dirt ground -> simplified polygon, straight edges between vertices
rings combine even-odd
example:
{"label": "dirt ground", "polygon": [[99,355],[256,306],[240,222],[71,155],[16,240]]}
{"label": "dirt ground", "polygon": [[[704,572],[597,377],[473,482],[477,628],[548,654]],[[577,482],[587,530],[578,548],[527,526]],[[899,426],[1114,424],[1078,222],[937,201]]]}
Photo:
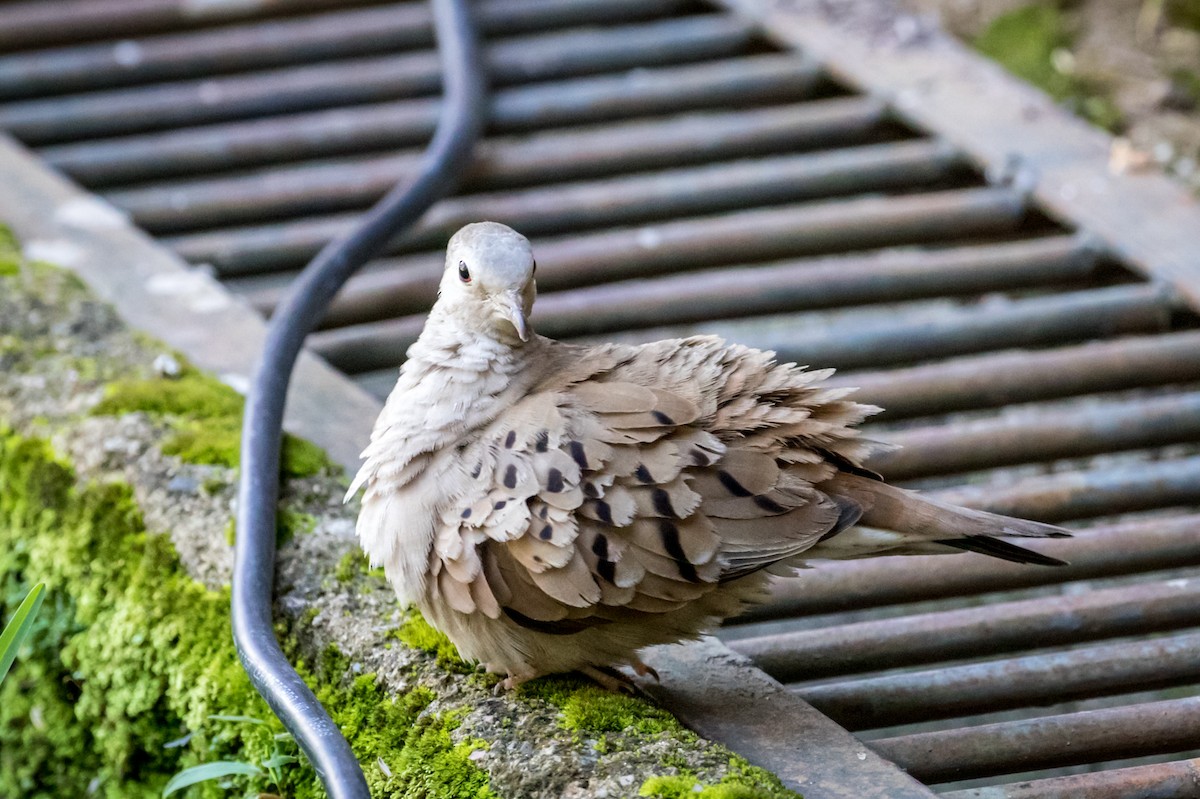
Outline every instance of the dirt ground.
{"label": "dirt ground", "polygon": [[1200,0],[1042,0],[902,0],[909,10],[937,14],[945,28],[998,60],[1014,72],[1044,88],[1074,110],[1122,137],[1115,152],[1135,165],[1158,164],[1200,194]]}

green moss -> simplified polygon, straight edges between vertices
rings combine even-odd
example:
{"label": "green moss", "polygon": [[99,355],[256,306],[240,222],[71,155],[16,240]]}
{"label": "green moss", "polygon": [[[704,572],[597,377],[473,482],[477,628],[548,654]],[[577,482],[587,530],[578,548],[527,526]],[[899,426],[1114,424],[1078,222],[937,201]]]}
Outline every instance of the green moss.
{"label": "green moss", "polygon": [[[54,457],[47,444],[0,429],[0,612],[9,613],[33,580],[44,580],[50,590],[28,648],[0,688],[0,796],[42,798],[89,795],[125,799],[157,796],[170,776],[188,766],[224,759],[260,763],[275,750],[278,725],[241,670],[231,639],[228,592],[210,592],[185,574],[167,537],[147,534],[129,488],[121,484],[76,486],[70,467]],[[469,758],[480,742],[453,743],[459,714],[429,712],[433,695],[422,688],[394,698],[370,675],[347,680],[351,665],[333,648],[304,674],[351,742],[377,799],[423,796],[433,799],[491,799],[485,775]],[[285,769],[278,784],[262,778],[243,778],[239,789],[276,790],[293,799],[324,796],[311,766],[302,761]],[[218,797],[228,793],[214,782],[190,788],[190,797]],[[245,716],[267,720],[265,724],[232,724],[208,720],[211,715]]]}
{"label": "green moss", "polygon": [[[389,696],[372,675],[359,676],[347,684],[343,682],[352,665],[336,648],[330,647],[320,657],[316,668],[301,670],[346,736],[363,766],[372,797],[379,799],[400,799],[404,797],[425,797],[429,799],[495,799],[485,774],[470,759],[470,754],[485,744],[479,741],[453,742],[451,732],[459,726],[464,710],[432,712],[433,693],[419,687],[397,697]],[[309,773],[309,777],[284,786],[286,796],[296,799],[317,799],[326,795]]]}
{"label": "green moss", "polygon": [[22,261],[22,256],[19,243],[13,233],[8,227],[0,225],[0,277],[15,275],[19,273]]}
{"label": "green moss", "polygon": [[475,668],[460,657],[456,648],[446,635],[432,627],[415,608],[409,610],[405,619],[399,628],[391,632],[391,636],[411,647],[425,651],[435,655],[439,665],[448,671],[464,674],[473,672]]}
{"label": "green moss", "polygon": [[241,414],[242,398],[236,391],[210,376],[186,367],[182,374],[176,378],[161,378],[115,382],[106,389],[105,396],[92,410],[94,415],[116,415],[139,410],[155,416],[177,416],[200,420],[208,420]]}
{"label": "green moss", "polygon": [[584,679],[567,676],[554,676],[527,683],[520,688],[521,695],[540,698],[558,707],[562,712],[562,724],[567,730],[584,735],[597,735],[609,732],[635,731],[648,736],[665,732],[689,738],[695,738],[670,713],[643,699],[609,692]]}
{"label": "green moss", "polygon": [[1063,13],[1056,3],[1033,3],[999,15],[973,43],[977,49],[998,62],[1015,75],[1037,86],[1094,124],[1109,130],[1116,130],[1122,123],[1120,112],[1096,82],[1086,80],[1073,73],[1060,68],[1061,61],[1055,57],[1059,51],[1067,51],[1072,43],[1072,37]]}
{"label": "green moss", "polygon": [[[110,384],[104,397],[92,410],[93,415],[116,415],[138,411],[170,420],[172,430],[161,446],[165,454],[177,456],[189,463],[234,467],[239,465],[243,398],[230,387],[190,366],[186,366],[179,377],[120,381]],[[311,476],[333,466],[323,450],[310,442],[285,434],[281,456],[281,473],[290,477]]]}
{"label": "green moss", "polygon": [[345,584],[353,580],[357,575],[369,573],[369,562],[367,556],[360,550],[355,549],[347,552],[339,561],[335,568],[334,575],[337,582]]}
{"label": "green moss", "polygon": [[276,520],[276,537],[278,545],[282,545],[299,534],[311,533],[315,530],[318,519],[311,514],[294,511],[284,508],[280,508],[277,513]]}
{"label": "green moss", "polygon": [[[146,534],[129,488],[119,483],[76,487],[70,468],[53,457],[46,443],[0,432],[0,600],[9,608],[28,583],[43,579],[50,589],[31,650],[0,688],[0,795],[43,797],[81,795],[95,779],[95,795],[106,797],[153,797],[179,768],[205,760],[263,749],[270,739],[266,731],[248,731],[218,743],[198,734],[185,746],[167,749],[163,746],[189,729],[198,729],[210,713],[269,715],[240,667],[232,646],[228,622],[228,595],[208,591],[183,573],[169,539]],[[218,795],[202,789],[194,795]]]}

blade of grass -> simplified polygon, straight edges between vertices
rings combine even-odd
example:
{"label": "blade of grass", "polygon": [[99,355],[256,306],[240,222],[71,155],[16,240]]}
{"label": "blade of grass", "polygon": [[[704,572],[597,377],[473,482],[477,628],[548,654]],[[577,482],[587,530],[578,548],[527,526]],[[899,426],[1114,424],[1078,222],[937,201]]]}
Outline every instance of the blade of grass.
{"label": "blade of grass", "polygon": [[182,789],[201,782],[235,775],[258,776],[262,774],[262,769],[252,764],[239,761],[217,761],[199,765],[185,769],[174,775],[164,788],[162,796],[166,797]]}
{"label": "blade of grass", "polygon": [[15,659],[18,649],[29,632],[38,610],[44,598],[45,584],[39,583],[30,590],[0,635],[0,683],[4,679]]}

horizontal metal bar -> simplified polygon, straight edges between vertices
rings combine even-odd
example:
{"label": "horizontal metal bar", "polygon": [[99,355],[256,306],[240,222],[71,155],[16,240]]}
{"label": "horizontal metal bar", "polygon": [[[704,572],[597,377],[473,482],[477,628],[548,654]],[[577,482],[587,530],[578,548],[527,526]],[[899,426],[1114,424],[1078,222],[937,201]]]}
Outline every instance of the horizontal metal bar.
{"label": "horizontal metal bar", "polygon": [[[307,66],[294,66],[247,74],[0,104],[0,127],[27,144],[40,145],[93,137],[115,136],[250,117],[276,115],[332,105],[342,106],[434,93],[442,82],[436,53],[431,50],[404,54],[343,59]],[[486,62],[490,81],[496,85],[549,80],[578,75],[724,57],[741,53],[755,35],[753,26],[728,15],[705,15],[590,30],[559,32],[503,40],[487,47]]]}
{"label": "horizontal metal bar", "polygon": [[[9,2],[0,7],[0,51],[11,52],[22,49],[109,37],[124,37],[179,28],[193,28],[262,16],[264,7],[261,3],[226,2],[197,3],[192,0],[106,0],[102,3],[95,0],[57,0],[51,4],[44,0],[27,0],[23,2]],[[292,13],[344,7],[344,0],[289,0],[286,9]],[[278,8],[278,3],[267,7]]]}
{"label": "horizontal metal bar", "polygon": [[[1200,391],[1146,398],[1088,403],[1050,411],[1034,407],[1025,412],[966,424],[954,423],[890,432],[886,439],[901,448],[871,456],[869,466],[892,481],[1066,458],[1082,457],[1108,452],[1155,447],[1200,440]],[[1181,382],[1200,380],[1200,370],[1176,376]]]}
{"label": "horizontal metal bar", "polygon": [[[1037,569],[984,557],[958,558],[950,570],[944,556],[922,556],[846,561],[813,562],[818,566],[795,579],[774,581],[770,601],[741,615],[739,622],[839,613],[905,603],[982,594],[1195,565],[1200,565],[1200,545],[1196,532],[1200,527],[1200,515],[1183,515],[1081,529],[1073,539],[1038,541],[1037,550],[1070,562],[1068,566],[1054,569]],[[397,375],[391,370],[389,389]]]}
{"label": "horizontal metal bar", "polygon": [[[387,253],[408,252],[439,247],[461,226],[483,218],[505,223],[531,237],[566,233],[587,228],[652,222],[673,217],[744,209],[758,206],[903,188],[912,189],[946,180],[963,166],[956,153],[931,141],[921,140],[807,154],[789,154],[596,180],[450,198],[437,203],[418,223],[388,245]],[[190,234],[163,239],[165,244],[189,261],[211,264],[221,274],[243,274],[300,267],[327,243],[354,228],[359,214],[342,214],[320,218],[303,218],[270,224]]]}
{"label": "horizontal metal bar", "polygon": [[[464,169],[463,191],[477,191],[589,178],[647,169],[661,169],[765,154],[781,150],[796,152],[835,144],[842,147],[863,143],[880,128],[885,116],[884,105],[875,98],[847,97],[781,106],[692,114],[675,117],[556,130],[540,134],[490,138],[477,146],[474,163]],[[324,212],[367,206],[396,184],[414,174],[420,155],[410,150],[401,154],[288,165],[225,177],[184,181],[106,192],[105,199],[130,213],[138,225],[151,231],[166,232],[244,223],[289,215]]]}
{"label": "horizontal metal bar", "polygon": [[1138,387],[1162,385],[1186,380],[1200,372],[1200,332],[1184,331],[1160,335],[1100,341],[1032,352],[1002,352],[907,368],[873,372],[839,373],[829,380],[831,385],[859,387],[856,398],[880,406],[884,409],[874,420],[905,418]]}
{"label": "horizontal metal bar", "polygon": [[649,279],[610,283],[576,290],[551,293],[539,299],[534,319],[539,333],[550,336],[592,334],[656,324],[690,322],[750,315],[1008,290],[1056,284],[1088,278],[1096,266],[1097,256],[1084,242],[1069,235],[1005,243],[941,249],[890,249],[868,253],[732,267]]}
{"label": "horizontal metal bar", "polygon": [[1196,749],[1200,736],[1200,697],[1184,698],[1026,720],[902,736],[869,742],[870,747],[927,784],[1017,772]]}
{"label": "horizontal metal bar", "polygon": [[[89,186],[219,171],[249,165],[415,145],[431,135],[438,113],[438,101],[423,99],[353,106],[182,130],[46,147],[38,153],[53,166]],[[810,96],[825,78],[816,63],[789,55],[768,54],[715,62],[553,82],[504,90],[494,93],[489,118],[490,130],[500,133],[697,109],[796,101]]]}
{"label": "horizontal metal bar", "polygon": [[[80,45],[0,56],[0,98],[32,97],[268,67],[415,48],[433,45],[432,19],[427,5],[413,2],[345,9],[312,16],[271,20],[209,30],[159,35],[114,43]],[[674,13],[686,8],[685,0],[547,0],[534,4],[516,0],[484,0],[475,5],[474,12],[480,31],[495,37],[553,27],[617,21],[626,22]],[[5,25],[7,9],[0,5],[0,26]]]}
{"label": "horizontal metal bar", "polygon": [[1133,691],[1147,691],[1200,681],[1200,632],[1184,635],[1105,645],[960,666],[802,688],[798,691],[802,698],[846,728],[860,730],[965,716],[972,714],[1066,702]]}
{"label": "horizontal metal bar", "polygon": [[[540,295],[532,321],[537,332],[552,337],[598,333],[665,322],[674,323],[734,317],[743,315],[1012,289],[1085,278],[1095,266],[1095,254],[1082,242],[1069,236],[1010,243],[939,250],[907,249],[744,266],[608,284]],[[372,302],[373,296],[356,293],[332,309],[324,324],[331,327],[356,323],[365,317],[394,313],[394,305]],[[406,339],[420,330],[415,320],[398,321],[393,331],[407,330]],[[273,308],[251,295],[256,307],[267,313]]]}
{"label": "horizontal metal bar", "polygon": [[1094,772],[942,793],[941,799],[1132,799],[1200,799],[1200,758]]}
{"label": "horizontal metal bar", "polygon": [[994,298],[984,306],[903,306],[858,318],[843,313],[832,319],[779,315],[727,321],[711,321],[684,326],[669,326],[609,334],[613,340],[632,343],[697,334],[715,335],[757,348],[776,352],[780,361],[848,369],[898,365],[989,350],[1044,346],[1067,341],[1168,329],[1177,300],[1170,287],[1135,284],[1014,300]]}
{"label": "horizontal metal bar", "polygon": [[[695,267],[723,259],[765,257],[835,249],[844,243],[875,244],[902,243],[935,235],[942,230],[1005,225],[1005,213],[1013,220],[1012,196],[988,189],[887,199],[868,199],[795,206],[674,222],[651,228],[577,236],[563,241],[538,241],[539,282],[548,289],[634,274]],[[340,302],[389,302],[392,314],[412,310],[432,301],[441,264],[435,256],[421,256],[366,271],[349,282]],[[1160,299],[1151,291],[1140,289],[1113,294],[1098,292],[1056,303],[1030,300],[1038,308],[1023,314],[1024,306],[1013,312],[1020,326],[1043,316],[1057,314],[1064,303],[1068,311],[1087,311],[1092,317],[1076,317],[1042,333],[1060,335],[1060,327],[1086,331],[1152,323],[1146,317],[1157,316]],[[394,364],[417,328],[412,320],[400,319],[322,332],[310,339],[312,345],[352,373]],[[647,237],[655,237],[656,243],[646,247]],[[275,280],[265,289],[278,290]]]}
{"label": "horizontal metal bar", "polygon": [[1108,588],[1050,598],[1039,598],[827,627],[731,641],[729,645],[781,682],[808,680],[970,657],[978,657],[1200,625],[1200,578]]}
{"label": "horizontal metal bar", "polygon": [[1023,480],[1009,487],[969,486],[932,493],[945,501],[1018,517],[1054,521],[1091,518],[1179,505],[1200,504],[1200,456],[1172,460],[1156,460],[1088,471],[1056,473]]}

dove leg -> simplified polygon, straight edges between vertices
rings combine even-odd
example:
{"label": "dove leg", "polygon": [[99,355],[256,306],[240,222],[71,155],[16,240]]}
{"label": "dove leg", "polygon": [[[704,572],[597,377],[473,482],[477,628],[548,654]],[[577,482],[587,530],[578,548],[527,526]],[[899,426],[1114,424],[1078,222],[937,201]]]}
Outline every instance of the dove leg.
{"label": "dove leg", "polygon": [[603,688],[611,692],[632,695],[636,695],[640,692],[630,678],[615,669],[604,667],[582,666],[576,670],[591,679]]}

